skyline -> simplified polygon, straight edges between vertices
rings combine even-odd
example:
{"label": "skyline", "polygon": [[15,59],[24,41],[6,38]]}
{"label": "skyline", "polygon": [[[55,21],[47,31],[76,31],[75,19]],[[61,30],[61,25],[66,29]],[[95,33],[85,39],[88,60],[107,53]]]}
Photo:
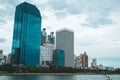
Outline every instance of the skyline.
{"label": "skyline", "polygon": [[91,1],[87,0],[81,1],[83,0],[76,1],[78,0],[64,0],[66,1],[52,0],[53,1],[47,0],[41,1],[35,0],[37,1],[31,0],[21,0],[13,1],[11,4],[10,0],[6,0],[8,1],[0,1],[0,18],[1,16],[0,23],[0,49],[3,49],[5,54],[10,53],[11,51],[12,39],[14,23],[15,7],[20,3],[24,1],[26,1],[32,4],[37,6],[41,13],[43,19],[42,24],[42,28],[47,28],[48,32],[52,31],[55,32],[60,29],[63,28],[68,28],[73,30],[74,32],[75,38],[74,36],[75,43],[74,41],[75,45],[74,54],[79,55],[85,51],[86,51],[89,57],[89,65],[92,60],[92,58],[97,58],[97,63],[101,64],[100,63],[106,66],[120,67],[120,31],[119,33],[120,27],[119,28],[120,22],[120,20],[119,22],[120,16],[120,4],[119,6],[120,1],[118,0],[100,0],[102,1],[97,0],[93,0]]}

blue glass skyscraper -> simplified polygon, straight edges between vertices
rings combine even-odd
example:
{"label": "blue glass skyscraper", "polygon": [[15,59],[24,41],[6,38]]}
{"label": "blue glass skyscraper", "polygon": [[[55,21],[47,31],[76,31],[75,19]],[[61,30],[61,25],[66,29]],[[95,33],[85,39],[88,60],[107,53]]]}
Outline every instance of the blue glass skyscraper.
{"label": "blue glass skyscraper", "polygon": [[64,60],[65,56],[64,50],[58,49],[57,49],[53,51],[53,64],[60,66],[65,66],[65,58]]}
{"label": "blue glass skyscraper", "polygon": [[39,58],[40,52],[40,42],[41,34],[40,36],[41,32],[41,16],[39,11],[36,7],[36,6],[33,5],[26,2],[24,2],[20,4],[16,7],[15,15],[14,28],[13,37],[12,48],[12,52],[11,63],[14,64],[22,64],[26,66],[35,66],[39,64],[40,56]]}

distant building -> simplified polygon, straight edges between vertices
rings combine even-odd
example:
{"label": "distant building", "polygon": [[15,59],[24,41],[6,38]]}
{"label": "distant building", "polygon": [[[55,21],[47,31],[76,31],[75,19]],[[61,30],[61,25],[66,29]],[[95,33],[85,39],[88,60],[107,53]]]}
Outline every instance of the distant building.
{"label": "distant building", "polygon": [[68,29],[60,29],[62,30],[58,30],[56,33],[56,47],[57,49],[61,49],[64,50],[65,56],[65,67],[74,67],[74,32]]}
{"label": "distant building", "polygon": [[7,63],[10,64],[11,58],[11,53],[9,53],[7,57]]}
{"label": "distant building", "polygon": [[102,70],[106,70],[106,67],[101,64],[99,64],[98,67],[98,69]]}
{"label": "distant building", "polygon": [[11,63],[14,64],[18,65],[19,64],[26,66],[34,66],[39,65],[40,46],[41,42],[40,40],[41,36],[40,34],[41,30],[41,21],[42,19],[39,11],[36,6],[26,2],[24,2],[20,4],[16,7],[15,16],[14,26],[13,37],[11,56]]}
{"label": "distant building", "polygon": [[8,63],[7,62],[7,56],[4,55],[3,58],[4,64]]}
{"label": "distant building", "polygon": [[3,50],[0,49],[0,60],[3,59]]}
{"label": "distant building", "polygon": [[98,67],[99,70],[105,70],[114,71],[115,70],[114,67],[104,66],[101,64],[99,64]]}
{"label": "distant building", "polygon": [[95,57],[93,60],[92,58],[91,67],[92,68],[96,69],[97,67],[97,59]]}
{"label": "distant building", "polygon": [[84,68],[88,68],[88,56],[86,52],[84,52],[84,53],[80,55],[80,60],[81,58],[80,62],[81,61],[83,69]]}
{"label": "distant building", "polygon": [[114,67],[106,67],[106,70],[113,71],[115,70]]}
{"label": "distant building", "polygon": [[48,65],[52,63],[53,57],[53,50],[55,49],[54,46],[55,48],[54,44],[50,43],[43,43],[42,47],[41,45],[40,59],[40,65]]}
{"label": "distant building", "polygon": [[3,50],[0,49],[0,65],[3,65],[4,64],[3,55]]}
{"label": "distant building", "polygon": [[54,49],[53,58],[53,64],[60,66],[65,66],[65,57],[64,50],[56,49],[55,51]]}
{"label": "distant building", "polygon": [[80,56],[76,56],[75,59],[75,68],[81,68],[82,66],[81,59],[80,61]]}

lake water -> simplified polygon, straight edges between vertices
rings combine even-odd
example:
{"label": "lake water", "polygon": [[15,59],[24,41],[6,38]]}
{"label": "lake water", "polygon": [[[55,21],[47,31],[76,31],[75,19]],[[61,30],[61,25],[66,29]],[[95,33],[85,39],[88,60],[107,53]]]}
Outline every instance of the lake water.
{"label": "lake water", "polygon": [[[74,75],[72,76],[0,76],[0,80],[107,80],[106,77],[107,76],[101,75]],[[110,76],[112,80],[120,80],[120,75],[108,75]]]}

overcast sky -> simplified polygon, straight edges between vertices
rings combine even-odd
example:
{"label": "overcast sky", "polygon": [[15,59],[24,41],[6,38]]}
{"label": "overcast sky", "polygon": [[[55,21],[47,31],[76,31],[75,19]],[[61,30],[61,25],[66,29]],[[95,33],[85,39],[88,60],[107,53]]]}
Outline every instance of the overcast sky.
{"label": "overcast sky", "polygon": [[49,32],[52,31],[57,32],[55,31],[64,28],[68,28],[73,30],[74,32],[74,39],[75,43],[74,47],[74,54],[78,56],[79,55],[85,51],[86,51],[89,57],[89,66],[92,59],[93,58],[97,58],[97,60],[98,64],[102,64],[106,66],[120,67],[120,0],[0,0],[0,49],[2,49],[4,50],[4,54],[7,54],[11,52],[12,38],[14,21],[15,7],[19,4],[24,1],[26,1],[35,5],[38,7],[42,16],[42,28],[47,28],[48,33]]}

